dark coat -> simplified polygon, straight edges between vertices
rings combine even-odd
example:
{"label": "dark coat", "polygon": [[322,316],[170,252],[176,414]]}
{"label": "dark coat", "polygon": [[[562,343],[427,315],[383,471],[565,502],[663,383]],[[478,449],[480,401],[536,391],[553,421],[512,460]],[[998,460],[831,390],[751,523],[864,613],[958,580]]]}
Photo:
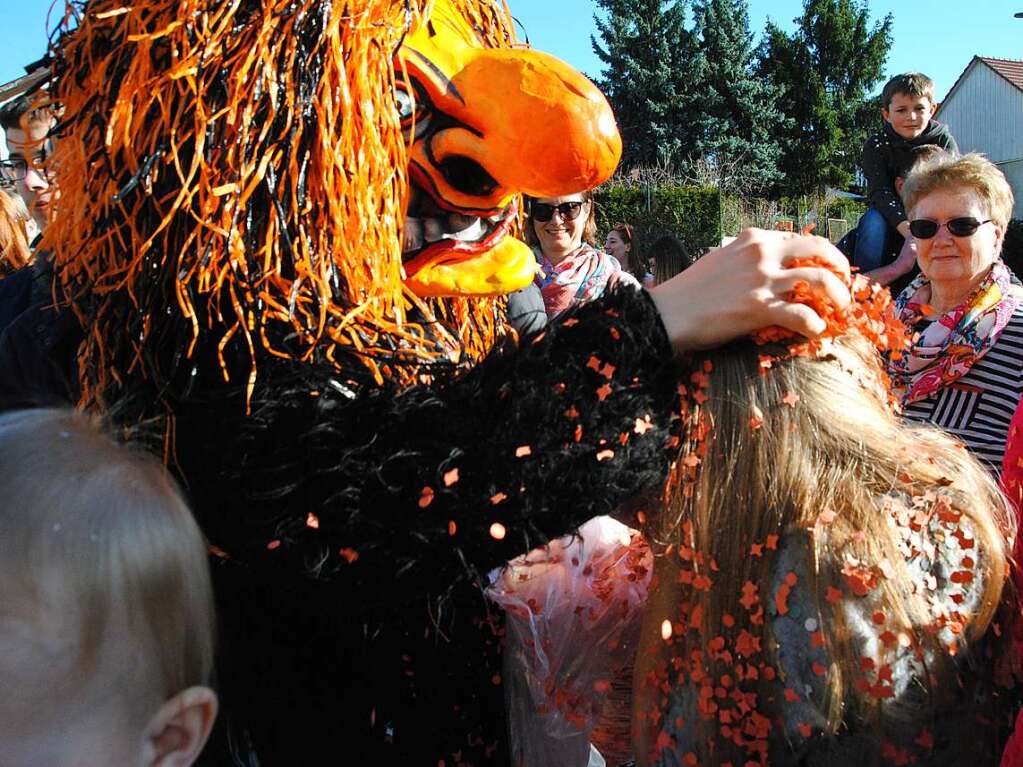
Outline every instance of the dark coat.
{"label": "dark coat", "polygon": [[950,152],[958,152],[958,148],[948,126],[932,120],[921,135],[913,139],[906,139],[896,133],[889,123],[885,122],[883,130],[868,139],[862,149],[861,164],[867,183],[867,193],[870,205],[883,215],[891,228],[895,229],[907,217],[903,204],[895,189],[895,179],[909,171],[916,159],[915,150],[923,145],[936,145]]}

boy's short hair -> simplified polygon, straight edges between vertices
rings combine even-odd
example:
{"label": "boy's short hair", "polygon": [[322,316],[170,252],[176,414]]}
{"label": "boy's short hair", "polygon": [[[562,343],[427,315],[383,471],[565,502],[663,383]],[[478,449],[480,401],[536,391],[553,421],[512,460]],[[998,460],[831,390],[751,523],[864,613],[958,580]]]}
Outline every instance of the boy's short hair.
{"label": "boy's short hair", "polygon": [[915,97],[925,97],[934,103],[934,84],[932,79],[919,72],[909,72],[897,75],[889,80],[884,86],[881,97],[882,107],[888,109],[892,100],[897,93]]}
{"label": "boy's short hair", "polygon": [[154,678],[145,681],[167,698],[189,687],[208,684],[213,672],[214,618],[206,546],[176,484],[165,469],[150,456],[115,443],[83,415],[59,410],[28,410],[0,415],[0,577],[6,585],[0,592],[0,617],[14,611],[42,624],[55,619],[68,629],[67,658],[80,669],[91,669],[106,649],[113,627],[123,628]]}
{"label": "boy's short hair", "polygon": [[937,191],[947,191],[952,192],[973,191],[987,207],[987,213],[995,224],[1004,230],[1011,218],[1014,200],[1012,191],[1001,170],[981,154],[975,153],[958,156],[945,152],[915,165],[906,179],[902,193],[904,204],[907,211],[911,211],[921,199]]}
{"label": "boy's short hair", "polygon": [[12,129],[21,129],[24,121],[30,124],[37,123],[48,124],[57,117],[59,110],[48,98],[45,94],[36,93],[24,94],[0,106],[0,126],[5,130]]}

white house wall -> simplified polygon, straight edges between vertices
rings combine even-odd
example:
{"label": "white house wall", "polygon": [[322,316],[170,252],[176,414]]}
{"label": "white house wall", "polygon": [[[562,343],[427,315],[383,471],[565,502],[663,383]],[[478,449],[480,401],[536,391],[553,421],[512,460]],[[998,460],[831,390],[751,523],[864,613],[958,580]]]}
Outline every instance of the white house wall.
{"label": "white house wall", "polygon": [[942,105],[937,119],[949,126],[962,152],[981,152],[1001,168],[1012,186],[1016,200],[1014,217],[1023,217],[1023,93],[981,61],[975,61],[958,86]]}

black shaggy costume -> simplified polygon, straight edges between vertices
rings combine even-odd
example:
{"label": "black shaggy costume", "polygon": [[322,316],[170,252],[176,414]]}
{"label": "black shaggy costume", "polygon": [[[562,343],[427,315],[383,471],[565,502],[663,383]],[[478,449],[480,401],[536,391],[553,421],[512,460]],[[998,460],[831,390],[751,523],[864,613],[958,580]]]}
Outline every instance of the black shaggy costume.
{"label": "black shaggy costume", "polygon": [[[580,307],[516,347],[499,350],[468,373],[429,388],[378,389],[353,398],[337,387],[333,368],[276,363],[257,385],[248,417],[238,388],[220,383],[215,360],[197,367],[201,394],[174,403],[177,466],[204,532],[216,547],[214,574],[221,625],[219,683],[224,702],[224,739],[207,763],[229,764],[226,748],[243,755],[252,743],[262,765],[351,764],[502,764],[506,758],[499,654],[502,616],[488,607],[482,592],[489,570],[598,514],[612,513],[619,501],[662,481],[667,473],[675,384],[670,347],[655,309],[646,294],[624,287],[589,305]],[[37,371],[70,368],[70,359],[47,357],[45,349],[73,350],[73,323],[50,308],[44,290],[0,336],[3,409],[56,398],[44,395]],[[24,279],[26,273],[0,283],[0,301]],[[505,528],[502,540],[490,533],[494,522]]]}
{"label": "black shaggy costume", "polygon": [[[89,0],[57,50],[55,92],[66,108],[54,154],[63,207],[47,232],[53,254],[0,282],[0,410],[64,401],[100,410],[131,439],[148,441],[180,479],[211,548],[221,628],[217,680],[223,703],[219,730],[204,763],[260,765],[500,765],[507,759],[499,657],[502,620],[482,595],[490,570],[664,480],[669,467],[676,391],[671,349],[654,305],[645,293],[623,287],[517,343],[501,333],[502,317],[493,299],[426,301],[402,291],[398,225],[404,204],[403,129],[395,115],[393,57],[411,13],[430,7],[422,2],[365,5],[377,18],[344,15],[348,3],[286,0],[213,3],[198,17],[180,0]],[[506,45],[510,21],[495,3],[451,0],[482,37]],[[349,99],[342,114],[333,100],[340,81]]]}

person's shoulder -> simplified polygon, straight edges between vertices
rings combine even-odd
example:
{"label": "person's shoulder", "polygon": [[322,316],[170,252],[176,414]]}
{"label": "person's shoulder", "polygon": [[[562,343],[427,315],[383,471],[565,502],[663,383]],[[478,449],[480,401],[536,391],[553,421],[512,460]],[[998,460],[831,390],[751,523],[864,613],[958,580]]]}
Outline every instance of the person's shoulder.
{"label": "person's shoulder", "polygon": [[35,274],[31,266],[25,266],[0,280],[0,334],[21,314],[33,304],[33,290]]}

